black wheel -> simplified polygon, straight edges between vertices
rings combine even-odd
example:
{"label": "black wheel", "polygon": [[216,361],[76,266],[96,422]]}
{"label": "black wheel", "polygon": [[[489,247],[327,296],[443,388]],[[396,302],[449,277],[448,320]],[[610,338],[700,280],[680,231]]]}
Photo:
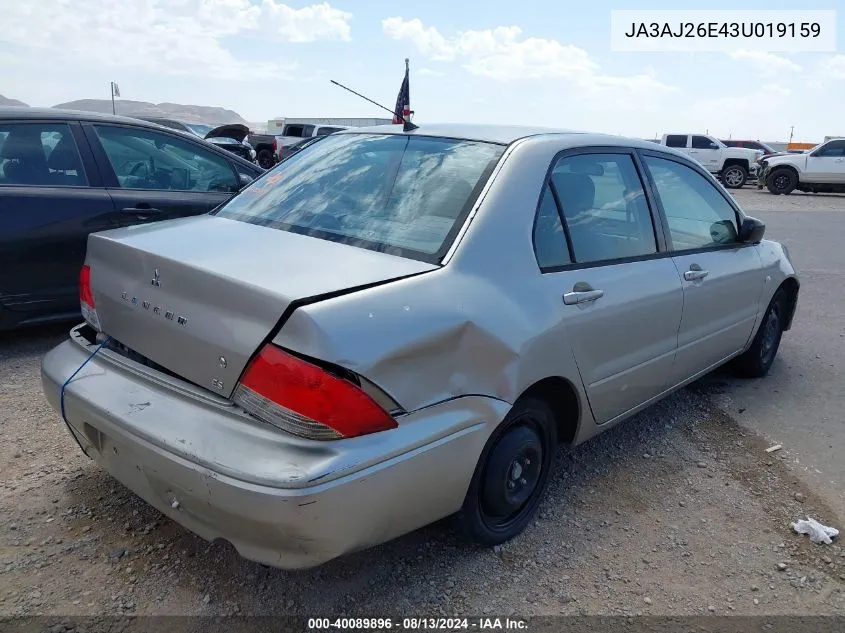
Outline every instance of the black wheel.
{"label": "black wheel", "polygon": [[786,315],[786,293],[780,288],[771,301],[749,349],[736,359],[734,364],[740,374],[749,378],[757,378],[765,376],[768,372],[776,356],[782,338],[784,322]]}
{"label": "black wheel", "polygon": [[733,164],[726,167],[722,173],[722,180],[727,188],[742,188],[747,181],[748,173],[746,169],[740,165]]}
{"label": "black wheel", "polygon": [[522,532],[534,516],[548,484],[557,446],[556,422],[552,410],[543,401],[527,398],[516,403],[503,423],[487,443],[475,471],[460,514],[461,525],[471,539],[485,546],[497,545],[513,538]]}
{"label": "black wheel", "polygon": [[773,171],[767,178],[766,185],[770,192],[777,195],[781,194],[786,195],[792,192],[798,184],[798,179],[797,174],[790,169],[782,168]]}
{"label": "black wheel", "polygon": [[272,151],[268,149],[263,149],[258,152],[257,157],[258,165],[265,169],[271,169],[275,164],[275,159]]}

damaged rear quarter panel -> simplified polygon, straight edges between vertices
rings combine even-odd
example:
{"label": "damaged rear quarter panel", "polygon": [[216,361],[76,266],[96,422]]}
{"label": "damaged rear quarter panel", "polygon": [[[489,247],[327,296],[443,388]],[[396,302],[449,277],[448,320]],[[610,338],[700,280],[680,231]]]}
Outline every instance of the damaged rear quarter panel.
{"label": "damaged rear quarter panel", "polygon": [[494,181],[451,260],[438,270],[299,308],[287,320],[273,342],[279,346],[347,368],[374,382],[408,411],[467,395],[481,395],[511,403],[534,382],[552,376],[561,376],[573,384],[583,400],[581,381],[565,334],[564,307],[559,296],[544,295],[531,239],[534,215],[547,167],[561,143],[527,143],[526,154],[513,161],[522,150],[518,148]]}

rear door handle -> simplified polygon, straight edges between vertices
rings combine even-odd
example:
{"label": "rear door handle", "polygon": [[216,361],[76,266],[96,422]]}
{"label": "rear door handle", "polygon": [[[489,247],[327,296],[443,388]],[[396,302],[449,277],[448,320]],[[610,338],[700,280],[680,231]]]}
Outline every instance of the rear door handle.
{"label": "rear door handle", "polygon": [[595,301],[603,296],[604,294],[603,290],[597,290],[591,289],[589,290],[574,290],[563,295],[563,302],[567,305],[573,305]]}

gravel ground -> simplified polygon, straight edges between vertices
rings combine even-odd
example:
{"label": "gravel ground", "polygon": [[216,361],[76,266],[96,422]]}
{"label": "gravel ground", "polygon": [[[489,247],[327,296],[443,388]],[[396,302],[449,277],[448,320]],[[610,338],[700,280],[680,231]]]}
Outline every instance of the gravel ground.
{"label": "gravel ground", "polygon": [[39,357],[65,336],[65,326],[0,335],[0,552],[0,616],[38,615],[64,616],[131,615],[338,614],[369,616],[383,613],[533,615],[722,615],[845,614],[845,547],[814,545],[791,530],[789,523],[807,514],[841,528],[843,521],[789,469],[789,451],[766,453],[767,442],[742,427],[714,404],[728,377],[716,376],[697,383],[581,447],[560,454],[553,483],[536,523],[517,539],[498,549],[480,549],[462,542],[448,519],[379,547],[303,572],[282,572],[243,560],[228,546],[203,542],[149,507],[83,456],[41,395]]}

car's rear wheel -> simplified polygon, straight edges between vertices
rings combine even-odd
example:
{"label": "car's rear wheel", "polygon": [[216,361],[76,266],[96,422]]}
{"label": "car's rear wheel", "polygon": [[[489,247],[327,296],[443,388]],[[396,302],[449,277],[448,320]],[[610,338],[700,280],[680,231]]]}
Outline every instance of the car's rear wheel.
{"label": "car's rear wheel", "polygon": [[741,188],[746,184],[748,173],[746,169],[740,165],[733,164],[735,165],[730,165],[723,170],[722,177],[723,182],[727,188]]}
{"label": "car's rear wheel", "polygon": [[556,422],[551,408],[541,400],[526,398],[516,403],[505,420],[488,442],[476,467],[460,516],[462,526],[470,538],[484,546],[493,546],[511,539],[521,533],[534,517],[548,485],[557,445]]}
{"label": "car's rear wheel", "polygon": [[779,289],[771,301],[749,349],[737,358],[734,363],[735,367],[740,374],[749,378],[757,378],[765,376],[769,371],[778,351],[782,337],[786,316],[787,298],[784,289]]}
{"label": "car's rear wheel", "polygon": [[263,149],[258,152],[257,159],[258,163],[261,167],[265,169],[269,169],[274,166],[275,162],[274,156],[272,151],[267,149]]}
{"label": "car's rear wheel", "polygon": [[798,184],[798,179],[797,174],[790,169],[782,168],[773,171],[767,178],[766,185],[769,191],[776,195],[786,195],[792,192]]}

